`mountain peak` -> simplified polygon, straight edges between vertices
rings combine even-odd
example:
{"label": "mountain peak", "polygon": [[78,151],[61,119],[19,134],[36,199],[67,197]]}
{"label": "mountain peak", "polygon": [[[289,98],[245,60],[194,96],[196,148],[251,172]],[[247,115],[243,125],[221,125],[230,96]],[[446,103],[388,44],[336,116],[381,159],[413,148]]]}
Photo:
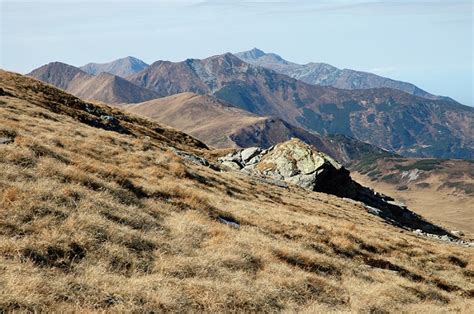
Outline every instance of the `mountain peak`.
{"label": "mountain peak", "polygon": [[89,63],[79,68],[92,75],[96,75],[102,72],[107,72],[121,77],[125,77],[135,73],[139,72],[148,67],[148,64],[137,58],[131,56],[127,56],[107,63]]}
{"label": "mountain peak", "polygon": [[235,55],[244,60],[256,60],[266,55],[267,54],[263,51],[257,48],[254,48],[248,51],[240,52],[236,54]]}
{"label": "mountain peak", "polygon": [[249,53],[255,57],[258,58],[265,55],[266,53],[263,51],[257,48],[254,48],[250,50]]}

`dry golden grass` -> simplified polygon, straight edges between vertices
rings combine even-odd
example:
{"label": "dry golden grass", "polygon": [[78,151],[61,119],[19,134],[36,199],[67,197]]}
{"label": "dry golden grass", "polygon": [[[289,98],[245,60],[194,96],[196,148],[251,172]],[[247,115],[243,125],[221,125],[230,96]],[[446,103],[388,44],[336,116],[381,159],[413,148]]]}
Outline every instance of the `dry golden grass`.
{"label": "dry golden grass", "polygon": [[[26,89],[13,96],[0,96],[0,129],[15,131],[15,143],[0,146],[0,311],[214,311],[299,311],[311,313],[333,311],[392,312],[468,312],[473,306],[474,284],[474,266],[471,249],[420,237],[386,224],[360,206],[323,193],[312,193],[293,187],[285,189],[259,182],[243,174],[217,171],[187,163],[171,151],[173,131],[167,131],[167,138],[155,138],[104,130],[79,122],[75,111],[65,113],[48,111],[44,95]],[[0,78],[0,87],[12,92],[10,74],[3,72]],[[178,148],[204,155],[213,154],[195,146],[187,148],[181,141]],[[240,228],[233,228],[220,222],[219,217],[240,223]],[[137,125],[145,134],[152,134],[143,126]],[[30,93],[27,100],[21,99],[24,93]]]}

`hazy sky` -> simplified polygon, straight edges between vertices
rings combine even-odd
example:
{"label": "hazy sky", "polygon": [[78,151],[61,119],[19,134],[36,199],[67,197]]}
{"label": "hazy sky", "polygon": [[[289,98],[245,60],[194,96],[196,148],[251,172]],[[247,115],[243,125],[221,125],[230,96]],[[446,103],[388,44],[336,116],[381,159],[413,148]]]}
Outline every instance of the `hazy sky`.
{"label": "hazy sky", "polygon": [[337,0],[333,1],[303,0],[209,0],[103,1],[1,1],[1,68],[24,73],[51,61],[60,61],[79,66],[89,62],[104,62],[129,55],[137,57],[149,63],[161,59],[179,61],[189,58],[201,58],[226,52],[236,52],[257,47],[267,52],[275,52],[288,60],[300,63],[313,62],[326,62],[339,67],[374,72],[380,75],[411,82],[432,93],[449,96],[464,104],[474,105],[473,86],[473,1],[430,0],[413,1],[403,0],[379,1]]}

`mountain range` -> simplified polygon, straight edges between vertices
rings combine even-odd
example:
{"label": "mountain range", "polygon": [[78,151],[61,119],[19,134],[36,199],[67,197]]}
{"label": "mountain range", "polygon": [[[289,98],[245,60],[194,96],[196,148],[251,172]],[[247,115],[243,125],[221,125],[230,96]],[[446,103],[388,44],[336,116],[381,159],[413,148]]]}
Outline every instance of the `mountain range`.
{"label": "mountain range", "polygon": [[[226,103],[258,116],[277,118],[288,124],[323,136],[338,134],[377,146],[394,153],[409,156],[432,156],[442,158],[474,159],[474,109],[460,104],[449,98],[425,95],[421,97],[393,88],[345,89],[309,84],[268,68],[244,62],[241,58],[268,59],[277,57],[254,50],[250,52],[239,54],[240,58],[230,53],[215,56],[200,60],[191,58],[181,62],[157,61],[140,71],[126,76],[129,90],[125,97],[103,97],[99,91],[95,96],[96,100],[112,99],[111,103],[123,103],[126,97],[129,103],[140,103],[154,98],[188,92],[204,95],[211,95]],[[34,71],[30,75],[78,95],[82,95],[73,87],[77,85],[81,86],[86,74],[86,81],[94,77],[77,68],[73,71],[67,67],[57,67],[51,64]],[[104,90],[115,92],[113,87]]]}
{"label": "mountain range", "polygon": [[234,54],[244,61],[251,64],[271,69],[279,73],[284,74],[309,84],[325,86],[330,86],[342,89],[361,89],[380,88],[385,87],[400,90],[413,95],[431,99],[442,99],[443,97],[431,94],[410,83],[398,81],[371,73],[347,69],[339,69],[329,64],[312,62],[303,65],[287,61],[278,55],[273,53],[267,53],[257,48],[247,51]]}
{"label": "mountain range", "polygon": [[157,61],[144,70],[128,77],[131,82],[139,86],[167,95],[184,92],[191,92],[203,94],[212,94],[216,97],[240,108],[262,116],[276,116],[294,125],[322,134],[343,134],[399,154],[459,158],[474,158],[474,109],[457,103],[449,99],[433,100],[415,96],[395,89],[383,88],[352,90],[345,90],[332,87],[311,85],[265,68],[249,64],[228,53],[201,60],[191,59],[178,63]]}

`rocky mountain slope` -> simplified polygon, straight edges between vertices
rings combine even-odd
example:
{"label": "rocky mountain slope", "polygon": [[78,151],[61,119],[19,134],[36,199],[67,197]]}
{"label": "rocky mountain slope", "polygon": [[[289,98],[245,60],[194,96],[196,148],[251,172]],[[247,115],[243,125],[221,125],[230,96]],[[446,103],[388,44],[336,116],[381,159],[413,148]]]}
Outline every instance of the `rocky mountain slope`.
{"label": "rocky mountain slope", "polygon": [[243,147],[241,148],[256,146],[264,148],[295,138],[299,138],[305,142],[312,145],[321,151],[344,163],[364,159],[366,155],[390,156],[391,154],[378,148],[345,136],[322,136],[291,125],[280,118],[259,116],[238,108],[208,95],[200,95],[192,93],[182,93],[137,104],[126,106],[127,111],[139,114],[155,121],[169,125],[194,136],[209,145],[220,148]]}
{"label": "rocky mountain slope", "polygon": [[123,78],[130,75],[141,71],[148,67],[148,64],[134,57],[129,56],[124,58],[118,59],[111,62],[105,63],[89,63],[85,65],[80,67],[80,69],[89,74],[93,75],[97,75],[103,72],[109,73]]}
{"label": "rocky mountain slope", "polygon": [[204,94],[209,93],[233,105],[262,116],[275,116],[297,126],[323,134],[342,134],[403,155],[428,156],[474,159],[474,109],[457,103],[449,99],[433,100],[415,96],[397,90],[385,88],[360,90],[345,90],[322,86],[310,85],[268,69],[251,65],[229,53],[200,60],[190,59],[177,63],[157,61],[144,70],[127,78],[133,83],[164,95],[188,92]]}
{"label": "rocky mountain slope", "polygon": [[273,53],[266,53],[261,50],[255,48],[249,51],[234,54],[244,61],[251,64],[271,69],[279,73],[284,74],[310,84],[325,86],[330,86],[343,89],[356,89],[387,88],[396,89],[413,95],[423,97],[429,99],[442,99],[443,97],[433,95],[425,91],[410,83],[398,81],[371,73],[346,69],[339,69],[331,65],[324,63],[310,63],[302,65],[287,61],[282,58],[278,55]]}
{"label": "rocky mountain slope", "polygon": [[54,62],[43,66],[35,70],[28,74],[30,76],[69,92],[79,97],[86,99],[100,101],[112,104],[134,103],[141,102],[159,97],[157,93],[135,85],[120,77],[109,73],[101,73],[96,76],[87,73],[78,68],[59,62]]}
{"label": "rocky mountain slope", "polygon": [[370,213],[364,204],[324,193],[311,192],[292,185],[282,187],[255,176],[235,171],[218,171],[210,164],[216,154],[199,141],[182,133],[109,107],[88,103],[31,78],[0,71],[0,137],[9,139],[0,143],[0,266],[4,272],[0,279],[0,310],[5,311],[208,311],[304,311],[308,312],[347,311],[375,312],[386,311],[468,311],[472,306],[473,285],[471,281],[473,268],[470,248],[422,236],[387,223],[383,218]]}
{"label": "rocky mountain slope", "polygon": [[474,162],[461,160],[426,159],[406,158],[379,158],[375,157],[356,162],[351,166],[352,176],[365,185],[393,196],[408,206],[432,220],[447,226],[452,230],[461,230],[474,239],[474,211],[472,205],[474,201]]}

